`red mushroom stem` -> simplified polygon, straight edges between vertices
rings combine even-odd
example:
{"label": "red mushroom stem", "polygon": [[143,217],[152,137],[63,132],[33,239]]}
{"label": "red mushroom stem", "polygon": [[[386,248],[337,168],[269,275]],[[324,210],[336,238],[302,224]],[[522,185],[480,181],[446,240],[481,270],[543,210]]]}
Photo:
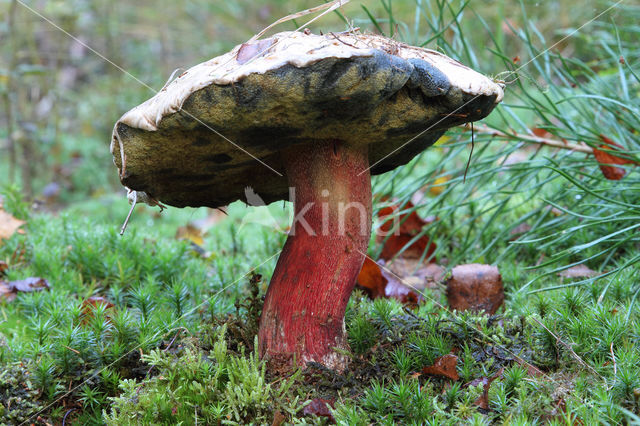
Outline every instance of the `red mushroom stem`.
{"label": "red mushroom stem", "polygon": [[267,292],[260,323],[259,346],[261,356],[278,365],[304,365],[308,362],[317,362],[336,370],[344,370],[348,361],[347,357],[334,349],[348,349],[344,318],[346,307],[363,263],[371,231],[371,187],[367,146],[353,146],[337,141],[319,141],[305,146],[289,149],[283,155],[290,187],[295,189],[294,210],[295,216],[288,239],[280,256]]}

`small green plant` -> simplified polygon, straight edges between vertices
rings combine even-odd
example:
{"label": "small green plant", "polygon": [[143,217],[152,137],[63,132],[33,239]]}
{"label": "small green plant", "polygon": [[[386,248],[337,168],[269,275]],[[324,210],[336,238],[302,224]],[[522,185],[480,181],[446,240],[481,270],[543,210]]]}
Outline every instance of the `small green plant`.
{"label": "small green plant", "polygon": [[292,387],[300,373],[280,381],[278,385],[268,383],[265,372],[265,364],[258,360],[257,352],[246,355],[229,353],[225,338],[226,326],[218,328],[215,344],[210,353],[206,354],[194,347],[186,347],[178,357],[162,350],[153,350],[142,358],[157,369],[157,376],[142,381],[124,380],[120,385],[122,392],[120,396],[110,398],[113,407],[103,415],[106,423],[112,425],[138,423],[147,424],[187,424],[200,423],[204,424],[229,423],[271,423],[276,410],[293,417],[299,408],[299,396],[293,394]]}

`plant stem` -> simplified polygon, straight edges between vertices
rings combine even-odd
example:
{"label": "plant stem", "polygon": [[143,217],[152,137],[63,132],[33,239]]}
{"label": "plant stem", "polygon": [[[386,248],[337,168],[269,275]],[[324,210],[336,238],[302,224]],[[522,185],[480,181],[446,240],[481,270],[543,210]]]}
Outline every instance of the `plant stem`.
{"label": "plant stem", "polygon": [[291,149],[283,155],[290,186],[295,189],[294,211],[296,215],[267,292],[260,324],[259,337],[260,353],[277,369],[317,362],[335,370],[344,370],[348,361],[344,353],[348,346],[344,322],[346,306],[363,263],[369,241],[371,226],[371,185],[369,173],[360,172],[368,169],[368,157],[366,147],[353,147],[337,141],[315,141],[304,146]]}
{"label": "plant stem", "polygon": [[523,140],[529,142],[537,143],[556,148],[571,150],[589,154],[593,154],[593,149],[583,142],[575,143],[570,143],[565,141],[519,133],[508,134],[484,124],[480,126],[476,125],[473,130],[478,133],[489,134],[495,137],[511,140]]}

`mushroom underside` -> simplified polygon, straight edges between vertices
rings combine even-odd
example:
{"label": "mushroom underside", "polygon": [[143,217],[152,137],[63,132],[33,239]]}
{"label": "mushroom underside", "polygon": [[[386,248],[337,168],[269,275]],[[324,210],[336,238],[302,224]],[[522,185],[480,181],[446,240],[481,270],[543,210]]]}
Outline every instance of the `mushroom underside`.
{"label": "mushroom underside", "polygon": [[379,174],[406,163],[435,142],[447,128],[486,116],[495,105],[495,96],[470,95],[450,85],[446,77],[434,67],[418,66],[389,54],[380,53],[369,57],[357,57],[346,59],[328,58],[300,69],[290,64],[263,74],[251,74],[229,86],[212,84],[194,92],[185,100],[179,111],[159,118],[156,131],[141,130],[121,121],[116,124],[116,132],[124,149],[124,157],[120,153],[120,142],[114,141],[112,151],[124,185],[135,190],[142,191],[167,204],[178,207],[193,206],[218,207],[242,198],[247,184],[267,203],[288,198],[288,183],[280,152],[291,147],[317,144],[327,140],[342,140],[354,146],[365,146],[372,166],[371,174]]}

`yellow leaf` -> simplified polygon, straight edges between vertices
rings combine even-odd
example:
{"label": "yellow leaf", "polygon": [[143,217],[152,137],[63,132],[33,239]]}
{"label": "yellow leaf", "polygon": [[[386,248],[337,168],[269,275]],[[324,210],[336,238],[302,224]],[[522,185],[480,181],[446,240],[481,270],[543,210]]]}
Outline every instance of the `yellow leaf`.
{"label": "yellow leaf", "polygon": [[201,230],[190,224],[178,228],[176,234],[176,239],[184,239],[188,240],[201,247],[204,245],[204,242]]}
{"label": "yellow leaf", "polygon": [[429,189],[430,194],[436,196],[441,194],[444,190],[446,186],[445,184],[450,180],[450,176],[442,176],[437,178],[434,182],[434,183]]}
{"label": "yellow leaf", "polygon": [[451,139],[451,137],[447,135],[444,135],[438,139],[434,144],[434,146],[440,146],[448,143]]}

